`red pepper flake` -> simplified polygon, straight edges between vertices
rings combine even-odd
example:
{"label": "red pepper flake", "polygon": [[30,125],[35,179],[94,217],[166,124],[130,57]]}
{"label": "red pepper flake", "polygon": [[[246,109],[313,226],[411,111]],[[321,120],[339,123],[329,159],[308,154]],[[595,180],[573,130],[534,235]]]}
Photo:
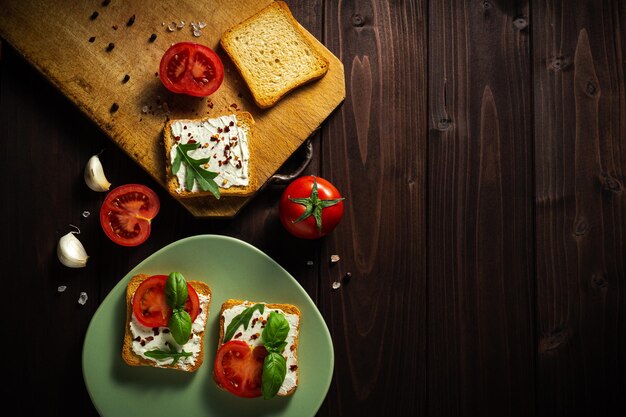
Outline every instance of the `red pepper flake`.
{"label": "red pepper flake", "polygon": [[250,340],[255,340],[261,335],[258,333],[256,333],[250,336]]}
{"label": "red pepper flake", "polygon": [[152,328],[152,330],[154,334],[154,336],[158,336],[159,334],[159,327],[156,327]]}
{"label": "red pepper flake", "polygon": [[296,371],[298,368],[298,366],[294,364],[295,365],[291,365],[289,369],[291,369],[289,370],[293,372]]}
{"label": "red pepper flake", "polygon": [[89,42],[92,43],[94,42],[96,38],[93,36],[89,38]]}
{"label": "red pepper flake", "polygon": [[215,154],[214,153],[213,158],[217,158],[217,154]]}
{"label": "red pepper flake", "polygon": [[185,126],[184,124],[183,129],[186,130],[187,128],[186,124]]}
{"label": "red pepper flake", "polygon": [[240,91],[238,94],[239,99],[240,98],[242,97],[242,93]]}
{"label": "red pepper flake", "polygon": [[239,160],[238,159],[236,166],[237,170],[238,169],[242,168],[242,162]]}
{"label": "red pepper flake", "polygon": [[207,106],[211,109],[213,109],[214,105],[212,101],[208,100],[207,102]]}
{"label": "red pepper flake", "polygon": [[170,330],[168,328],[164,328],[162,332],[165,334],[166,333],[170,333]]}
{"label": "red pepper flake", "polygon": [[145,346],[146,343],[145,340],[141,340],[140,342],[141,346]]}
{"label": "red pepper flake", "polygon": [[149,336],[144,339],[148,342],[152,341],[153,339],[154,341],[154,337],[153,336]]}
{"label": "red pepper flake", "polygon": [[196,140],[192,138],[193,139],[189,139],[187,143],[189,144],[193,144],[198,142]]}
{"label": "red pepper flake", "polygon": [[236,109],[238,108],[236,107],[238,107],[236,103],[233,103],[229,106]]}
{"label": "red pepper flake", "polygon": [[218,161],[218,166],[221,167],[222,165],[222,161]]}
{"label": "red pepper flake", "polygon": [[159,75],[158,72],[155,72],[154,75],[156,77],[160,76]]}
{"label": "red pepper flake", "polygon": [[175,136],[174,139],[176,142],[180,141],[181,137],[180,139],[180,136]]}
{"label": "red pepper flake", "polygon": [[129,19],[127,23],[127,26],[132,26],[134,24],[136,16],[134,15],[132,15]]}
{"label": "red pepper flake", "polygon": [[113,25],[112,28],[113,30],[117,30],[118,28],[118,26],[117,25]]}
{"label": "red pepper flake", "polygon": [[94,11],[90,17],[90,20],[95,20],[99,15],[100,14],[96,11]]}
{"label": "red pepper flake", "polygon": [[258,321],[258,318],[254,318],[251,323],[251,326],[254,327]]}
{"label": "red pepper flake", "polygon": [[223,131],[224,130],[220,127],[218,127],[217,130],[218,133],[222,133]]}
{"label": "red pepper flake", "polygon": [[294,351],[295,350],[295,346],[293,343],[290,347],[290,351]]}
{"label": "red pepper flake", "polygon": [[134,338],[133,341],[139,342],[141,340],[140,336],[138,336]]}
{"label": "red pepper flake", "polygon": [[228,133],[230,131],[230,127],[228,126],[226,126],[223,131],[226,133]]}
{"label": "red pepper flake", "polygon": [[230,127],[234,126],[234,122],[232,121],[230,121],[229,125]]}
{"label": "red pepper flake", "polygon": [[242,336],[242,334],[243,333],[239,332],[232,338],[236,339]]}

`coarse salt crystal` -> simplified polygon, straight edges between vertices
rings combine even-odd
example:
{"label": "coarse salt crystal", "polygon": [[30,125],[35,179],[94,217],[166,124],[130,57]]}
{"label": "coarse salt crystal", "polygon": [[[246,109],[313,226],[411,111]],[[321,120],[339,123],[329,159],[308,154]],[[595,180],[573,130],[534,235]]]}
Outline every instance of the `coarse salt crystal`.
{"label": "coarse salt crystal", "polygon": [[204,22],[198,22],[198,27],[201,29],[205,28],[207,24]]}
{"label": "coarse salt crystal", "polygon": [[85,305],[88,299],[88,296],[86,292],[81,292],[79,297],[78,302],[81,305]]}
{"label": "coarse salt crystal", "polygon": [[332,283],[332,288],[335,290],[340,288],[341,286],[341,282],[337,281],[336,281]]}
{"label": "coarse salt crystal", "polygon": [[193,36],[196,37],[200,37],[202,33],[200,32],[202,31],[197,30],[193,30]]}
{"label": "coarse salt crystal", "polygon": [[89,217],[90,213],[89,211],[83,211],[82,214],[83,217],[85,218]]}
{"label": "coarse salt crystal", "polygon": [[310,260],[306,262],[307,267],[308,266],[311,266],[315,263],[311,260]]}
{"label": "coarse salt crystal", "polygon": [[63,285],[59,286],[58,285],[57,291],[60,292],[64,292],[67,288],[67,286]]}
{"label": "coarse salt crystal", "polygon": [[178,23],[177,27],[179,30],[183,28],[185,26],[185,22],[181,20],[179,24]]}
{"label": "coarse salt crystal", "polygon": [[339,262],[340,258],[339,256],[334,254],[335,255],[331,255],[330,260],[333,263]]}
{"label": "coarse salt crystal", "polygon": [[169,32],[173,32],[176,28],[176,23],[174,22],[172,22],[167,25],[167,29]]}
{"label": "coarse salt crystal", "polygon": [[146,104],[144,107],[143,105],[142,112],[142,113],[147,114],[149,110],[149,108]]}

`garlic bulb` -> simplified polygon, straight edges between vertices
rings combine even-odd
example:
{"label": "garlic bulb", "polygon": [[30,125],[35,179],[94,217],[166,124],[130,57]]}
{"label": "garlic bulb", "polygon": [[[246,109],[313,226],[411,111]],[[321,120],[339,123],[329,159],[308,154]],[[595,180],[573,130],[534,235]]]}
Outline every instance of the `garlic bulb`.
{"label": "garlic bulb", "polygon": [[72,268],[78,268],[85,267],[89,258],[82,243],[73,235],[78,232],[70,232],[60,238],[57,247],[57,255],[61,263],[66,266]]}
{"label": "garlic bulb", "polygon": [[102,192],[110,190],[111,183],[107,179],[104,173],[103,168],[98,155],[93,155],[88,161],[84,173],[84,178],[86,183],[88,187],[94,191]]}

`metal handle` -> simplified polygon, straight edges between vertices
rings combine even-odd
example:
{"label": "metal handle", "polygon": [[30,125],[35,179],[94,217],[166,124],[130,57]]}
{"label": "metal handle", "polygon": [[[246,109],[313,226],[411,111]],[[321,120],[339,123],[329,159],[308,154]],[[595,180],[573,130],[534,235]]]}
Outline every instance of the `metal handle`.
{"label": "metal handle", "polygon": [[310,138],[304,142],[306,152],[304,160],[300,166],[293,172],[288,174],[276,174],[272,175],[268,181],[268,183],[281,185],[286,184],[290,182],[302,174],[312,159],[313,153],[313,145]]}

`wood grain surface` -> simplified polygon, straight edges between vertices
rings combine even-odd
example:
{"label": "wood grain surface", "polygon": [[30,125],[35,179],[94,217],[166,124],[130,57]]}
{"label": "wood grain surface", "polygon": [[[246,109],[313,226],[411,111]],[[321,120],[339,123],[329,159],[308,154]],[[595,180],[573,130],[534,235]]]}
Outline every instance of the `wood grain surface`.
{"label": "wood grain surface", "polygon": [[541,416],[600,415],[626,415],[625,393],[626,389],[626,308],[624,302],[626,287],[626,206],[623,192],[626,168],[626,34],[626,6],[621,1],[589,2],[546,1],[534,8],[535,24],[533,35],[536,40],[534,58],[535,85],[534,98],[535,102],[537,289],[537,334],[538,340],[537,375],[538,411]]}
{"label": "wood grain surface", "polygon": [[[514,19],[528,14],[527,5],[510,9],[486,2],[430,2],[429,77],[430,113],[428,203],[429,223],[429,327],[429,411],[435,415],[475,415],[528,416],[533,412],[534,396],[533,287],[532,144],[529,140],[531,133],[531,85],[528,29],[514,26]],[[493,387],[498,387],[498,395],[493,396]]]}
{"label": "wood grain surface", "polygon": [[[343,63],[347,98],[313,134],[314,156],[304,173],[322,176],[335,184],[346,198],[344,219],[328,237],[312,241],[295,239],[280,225],[277,203],[286,185],[268,184],[232,218],[197,218],[167,193],[153,177],[9,43],[3,41],[0,56],[0,155],[3,287],[4,345],[13,355],[5,360],[3,376],[10,386],[2,394],[6,404],[16,404],[20,415],[97,415],[81,377],[81,352],[87,326],[104,297],[130,269],[161,247],[187,236],[210,233],[237,237],[261,249],[292,274],[315,301],[332,334],[336,359],[332,384],[317,416],[531,416],[620,417],[626,414],[626,4],[619,0],[439,0],[288,0],[293,15]],[[148,241],[134,249],[117,246],[103,235],[97,214],[105,195],[88,190],[81,175],[89,157],[100,152],[107,175],[114,184],[137,182],[154,188],[162,202]],[[76,224],[90,257],[86,269],[67,269],[56,260],[56,240],[73,229]],[[298,166],[304,151],[300,147],[277,169],[285,174]],[[95,0],[80,5],[88,15],[103,2]],[[82,290],[90,297],[83,307],[76,302]],[[0,1],[0,15],[6,12],[7,0]],[[200,2],[195,8],[211,7],[212,2]],[[329,262],[332,254],[341,256],[338,263]]]}
{"label": "wood grain surface", "polygon": [[[113,2],[106,6],[93,2],[78,0],[59,2],[52,0],[5,0],[0,18],[0,33],[90,118],[125,152],[166,189],[163,131],[167,119],[198,119],[245,111],[251,112],[255,120],[255,133],[249,145],[254,152],[250,173],[257,191],[321,124],[345,97],[345,82],[342,62],[303,27],[305,34],[329,62],[328,72],[320,79],[298,88],[269,109],[261,109],[256,106],[245,83],[219,44],[221,33],[264,8],[272,0],[215,0],[208,2],[159,1],[157,7],[147,7],[147,2],[137,0]],[[207,98],[197,98],[172,93],[164,88],[157,75],[161,57],[170,45],[182,41],[201,43],[215,50],[220,56],[225,67],[224,81],[219,89]],[[254,196],[184,199],[172,194],[196,217],[232,217]],[[207,24],[198,38],[193,35],[191,24],[200,20]],[[157,36],[154,41],[150,40],[153,33]]]}

